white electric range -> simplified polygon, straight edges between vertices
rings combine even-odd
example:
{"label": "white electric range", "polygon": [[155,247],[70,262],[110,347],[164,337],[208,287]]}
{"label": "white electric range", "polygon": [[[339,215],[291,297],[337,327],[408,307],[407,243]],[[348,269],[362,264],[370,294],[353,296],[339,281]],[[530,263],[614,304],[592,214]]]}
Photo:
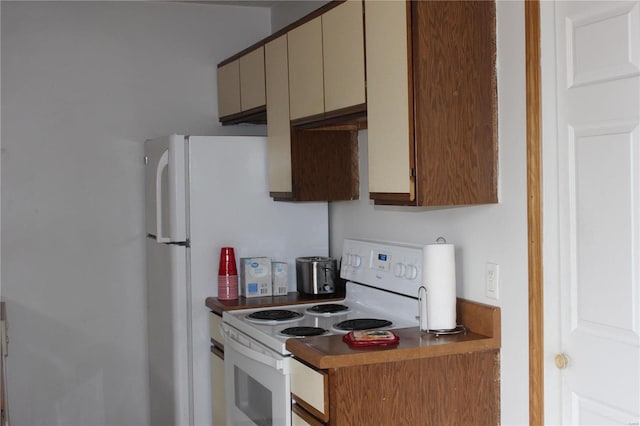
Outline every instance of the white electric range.
{"label": "white electric range", "polygon": [[286,339],[318,335],[345,334],[354,329],[389,329],[419,326],[418,292],[421,285],[423,257],[423,247],[407,244],[345,239],[343,245],[340,277],[347,280],[345,300],[264,308],[223,311],[223,330],[225,338],[225,385],[227,400],[227,421],[233,425],[287,426],[291,425],[289,364],[291,354],[286,348]]}

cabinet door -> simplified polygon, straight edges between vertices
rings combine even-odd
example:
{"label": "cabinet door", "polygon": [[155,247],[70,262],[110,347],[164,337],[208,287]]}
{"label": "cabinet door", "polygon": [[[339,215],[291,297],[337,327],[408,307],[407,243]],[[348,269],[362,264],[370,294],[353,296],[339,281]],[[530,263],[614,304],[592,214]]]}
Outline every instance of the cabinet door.
{"label": "cabinet door", "polygon": [[229,115],[241,112],[240,95],[240,68],[239,59],[219,67],[218,68],[218,77],[217,81],[218,85],[218,113],[219,117],[223,117]]}
{"label": "cabinet door", "polygon": [[413,159],[412,115],[410,89],[410,69],[408,61],[410,57],[410,37],[408,25],[408,7],[405,1],[366,1],[365,6],[367,93],[368,137],[369,190],[372,199],[379,195],[385,197],[389,194],[402,194],[407,200],[414,200],[415,187],[412,175]]}
{"label": "cabinet door", "polygon": [[268,156],[269,190],[275,197],[275,193],[292,193],[291,138],[289,112],[288,62],[287,53],[287,34],[265,44],[265,67],[267,107]]}
{"label": "cabinet door", "polygon": [[363,17],[362,0],[348,0],[322,15],[322,36],[324,79],[325,112],[365,103],[365,81]]}
{"label": "cabinet door", "polygon": [[265,105],[265,82],[264,47],[262,46],[254,50],[239,58],[240,80],[240,90],[241,110],[245,111]]}
{"label": "cabinet door", "polygon": [[418,205],[465,205],[497,202],[498,159],[495,12],[495,3],[490,1],[411,1],[412,19],[413,80],[417,177],[416,187]]}
{"label": "cabinet door", "polygon": [[226,400],[225,393],[224,370],[224,360],[221,353],[210,352],[210,359],[211,380],[212,410],[212,422],[213,426],[224,426],[227,424],[226,417]]}
{"label": "cabinet door", "polygon": [[290,111],[290,119],[295,119],[324,113],[323,61],[322,56],[322,26],[320,16],[288,32],[288,56]]}

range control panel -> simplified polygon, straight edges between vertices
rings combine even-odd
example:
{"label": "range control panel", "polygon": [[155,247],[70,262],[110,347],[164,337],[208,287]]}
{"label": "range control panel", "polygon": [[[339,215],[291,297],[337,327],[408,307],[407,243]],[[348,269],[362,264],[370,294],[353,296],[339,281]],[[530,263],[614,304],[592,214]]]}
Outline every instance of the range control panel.
{"label": "range control panel", "polygon": [[360,283],[410,296],[417,297],[419,287],[421,286],[423,258],[423,246],[391,242],[384,242],[365,240],[344,239],[341,265],[341,278],[354,282]]}

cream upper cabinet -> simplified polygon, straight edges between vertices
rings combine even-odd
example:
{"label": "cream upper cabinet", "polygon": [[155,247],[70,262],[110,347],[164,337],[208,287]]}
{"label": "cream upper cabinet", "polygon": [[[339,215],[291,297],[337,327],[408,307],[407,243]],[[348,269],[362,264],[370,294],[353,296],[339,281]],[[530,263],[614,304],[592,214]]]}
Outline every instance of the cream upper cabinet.
{"label": "cream upper cabinet", "polygon": [[361,0],[348,0],[306,23],[289,31],[289,72],[290,116],[292,120],[338,110],[352,106],[366,104],[363,8]]}
{"label": "cream upper cabinet", "polygon": [[218,67],[218,106],[219,118],[251,111],[264,106],[266,102],[264,58],[264,47],[260,46],[230,62]]}
{"label": "cream upper cabinet", "polygon": [[265,70],[267,105],[268,155],[269,189],[270,193],[292,193],[291,142],[289,111],[288,61],[287,56],[287,34],[265,44]]}
{"label": "cream upper cabinet", "polygon": [[375,193],[412,193],[414,186],[410,177],[410,150],[412,143],[410,132],[409,87],[408,51],[407,4],[403,1],[367,1],[366,6],[365,21],[366,33],[367,111],[368,133],[369,191]]}
{"label": "cream upper cabinet", "polygon": [[290,116],[292,120],[299,118],[324,113],[324,92],[322,46],[322,22],[320,16],[288,32],[288,60],[289,82]]}
{"label": "cream upper cabinet", "polygon": [[240,79],[240,88],[241,110],[245,111],[266,105],[265,88],[265,68],[264,47],[261,46],[243,56],[239,59]]}
{"label": "cream upper cabinet", "polygon": [[366,102],[365,87],[365,65],[363,15],[362,0],[347,0],[347,1],[328,11],[322,15],[322,37],[324,80],[324,97],[325,111],[333,111]]}
{"label": "cream upper cabinet", "polygon": [[219,117],[223,117],[229,115],[241,112],[240,99],[240,64],[239,60],[235,60],[220,67],[218,67],[218,77],[217,81],[218,85],[218,113]]}

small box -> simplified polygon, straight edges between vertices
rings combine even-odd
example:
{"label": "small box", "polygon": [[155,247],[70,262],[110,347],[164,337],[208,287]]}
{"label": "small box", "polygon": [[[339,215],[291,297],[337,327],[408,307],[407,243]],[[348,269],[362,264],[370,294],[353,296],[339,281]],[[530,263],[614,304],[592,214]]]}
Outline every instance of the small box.
{"label": "small box", "polygon": [[286,295],[288,292],[288,266],[286,262],[274,261],[271,263],[272,271],[272,279],[273,285],[272,292],[274,296],[282,295]]}
{"label": "small box", "polygon": [[247,298],[254,297],[272,296],[271,259],[268,257],[253,257],[251,258],[240,258],[240,284],[241,294]]}

